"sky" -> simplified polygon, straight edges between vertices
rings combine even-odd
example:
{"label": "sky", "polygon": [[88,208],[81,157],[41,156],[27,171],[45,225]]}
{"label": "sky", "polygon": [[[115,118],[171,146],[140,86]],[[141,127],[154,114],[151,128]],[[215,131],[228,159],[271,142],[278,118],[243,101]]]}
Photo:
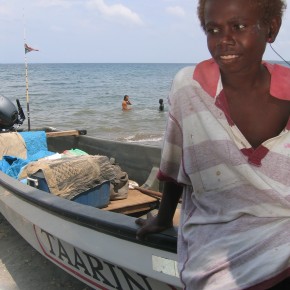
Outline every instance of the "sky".
{"label": "sky", "polygon": [[[196,63],[210,57],[207,49],[205,36],[199,24],[196,14],[197,0],[0,0],[0,63],[23,63],[25,59],[24,48],[24,42],[40,51],[27,53],[27,61],[31,63]],[[290,6],[283,17],[283,24],[280,33],[272,47],[286,60],[290,60]],[[278,56],[268,47],[264,58],[268,60],[279,60]]]}

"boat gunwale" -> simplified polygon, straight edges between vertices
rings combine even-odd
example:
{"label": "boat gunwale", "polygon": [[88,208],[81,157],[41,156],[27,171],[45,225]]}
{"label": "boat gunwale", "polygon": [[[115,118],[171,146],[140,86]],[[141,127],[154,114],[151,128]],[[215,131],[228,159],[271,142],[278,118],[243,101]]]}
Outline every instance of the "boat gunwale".
{"label": "boat gunwale", "polygon": [[[148,235],[144,240],[136,240],[136,234],[138,227],[135,223],[135,218],[123,214],[107,211],[64,199],[24,184],[0,171],[0,185],[14,195],[33,205],[38,207],[52,214],[56,214],[58,216],[76,224],[86,227],[111,236],[149,247],[173,253],[177,253],[177,237],[172,235],[172,229],[170,229],[161,233]],[[31,194],[33,190],[33,195]]]}

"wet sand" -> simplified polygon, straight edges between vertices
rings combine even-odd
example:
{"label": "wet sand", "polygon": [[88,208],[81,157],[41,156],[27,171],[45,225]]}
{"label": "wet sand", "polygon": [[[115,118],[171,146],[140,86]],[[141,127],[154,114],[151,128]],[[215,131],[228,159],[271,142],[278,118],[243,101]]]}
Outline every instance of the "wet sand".
{"label": "wet sand", "polygon": [[36,289],[47,290],[91,290],[91,288],[65,272],[46,259],[29,245],[14,229],[0,213],[0,290],[32,290]]}

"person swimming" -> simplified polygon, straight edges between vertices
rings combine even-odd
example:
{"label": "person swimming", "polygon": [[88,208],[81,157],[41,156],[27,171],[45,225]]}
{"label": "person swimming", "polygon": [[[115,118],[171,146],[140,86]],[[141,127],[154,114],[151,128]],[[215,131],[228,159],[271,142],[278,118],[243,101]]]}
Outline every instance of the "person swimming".
{"label": "person swimming", "polygon": [[159,111],[164,111],[164,106],[163,99],[159,99]]}

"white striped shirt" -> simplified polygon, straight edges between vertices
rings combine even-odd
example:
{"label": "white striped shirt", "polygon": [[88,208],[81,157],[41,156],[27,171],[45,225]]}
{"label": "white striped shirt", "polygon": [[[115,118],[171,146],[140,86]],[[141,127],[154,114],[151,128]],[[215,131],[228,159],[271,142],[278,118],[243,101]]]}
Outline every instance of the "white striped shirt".
{"label": "white striped shirt", "polygon": [[[162,157],[158,177],[162,180],[174,180],[184,185],[182,209],[179,231],[178,250],[181,279],[189,290],[210,290],[253,289],[266,289],[290,275],[290,121],[280,135],[266,141],[254,150],[235,124],[231,120],[226,109],[218,65],[212,60],[208,60],[194,67],[183,68],[175,77],[169,99],[169,115],[162,153]],[[270,92],[273,97],[290,101],[290,70],[282,66],[264,63],[271,75],[271,83]]]}

